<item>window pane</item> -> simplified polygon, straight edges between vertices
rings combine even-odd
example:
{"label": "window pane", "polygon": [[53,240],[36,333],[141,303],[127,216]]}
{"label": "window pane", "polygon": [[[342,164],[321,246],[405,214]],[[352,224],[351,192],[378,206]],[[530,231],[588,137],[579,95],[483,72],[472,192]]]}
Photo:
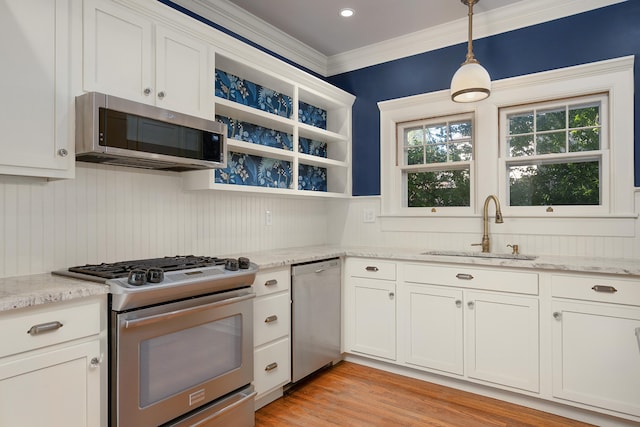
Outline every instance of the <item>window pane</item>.
{"label": "window pane", "polygon": [[407,173],[408,195],[408,207],[434,207],[457,206],[470,206],[470,174],[468,169],[462,170],[427,172]]}
{"label": "window pane", "polygon": [[441,124],[439,125],[434,125],[427,127],[426,132],[426,139],[428,144],[433,144],[442,143],[447,141],[447,124]]}
{"label": "window pane", "polygon": [[509,145],[510,150],[509,151],[511,157],[516,157],[534,155],[535,153],[533,141],[533,135],[527,135],[525,136],[519,136],[509,137],[507,141]]}
{"label": "window pane", "polygon": [[472,146],[470,142],[462,142],[464,143],[452,144],[450,146],[450,161],[467,161],[471,160],[472,156]]}
{"label": "window pane", "polygon": [[464,121],[460,122],[450,123],[450,140],[466,139],[470,139],[472,130],[471,123],[468,121]]}
{"label": "window pane", "polygon": [[543,131],[560,129],[564,129],[566,126],[566,113],[564,108],[558,109],[542,110],[538,111],[536,115],[536,129],[538,132]]}
{"label": "window pane", "polygon": [[600,205],[600,161],[590,161],[588,162],[548,164],[524,166],[513,166],[508,168],[510,191],[510,206],[584,205]]}
{"label": "window pane", "polygon": [[424,161],[423,156],[423,147],[412,147],[405,150],[406,154],[406,164],[409,165],[419,164],[423,164]]}
{"label": "window pane", "polygon": [[572,107],[569,111],[569,128],[590,127],[599,126],[600,117],[599,116],[600,109],[599,104],[591,106],[586,106]]}
{"label": "window pane", "polygon": [[600,150],[600,128],[595,128],[593,129],[587,129],[570,131],[569,136],[569,152]]}
{"label": "window pane", "polygon": [[441,145],[426,146],[426,164],[437,163],[443,163],[447,162],[447,146],[443,144],[439,144]]}
{"label": "window pane", "polygon": [[565,140],[566,136],[565,132],[554,132],[556,133],[539,134],[536,139],[537,147],[537,154],[562,153],[566,152],[565,144]]}
{"label": "window pane", "polygon": [[413,128],[405,130],[405,145],[422,145],[424,140],[424,131],[422,127]]}
{"label": "window pane", "polygon": [[533,132],[533,112],[527,112],[508,116],[508,131],[509,135],[515,135],[529,133]]}

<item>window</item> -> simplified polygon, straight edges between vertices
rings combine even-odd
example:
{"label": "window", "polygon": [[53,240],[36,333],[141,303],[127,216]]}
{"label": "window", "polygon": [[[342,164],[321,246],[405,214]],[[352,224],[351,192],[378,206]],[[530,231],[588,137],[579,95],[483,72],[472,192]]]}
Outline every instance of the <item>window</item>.
{"label": "window", "polygon": [[607,111],[608,95],[599,95],[500,109],[501,137],[508,190],[506,194],[509,206],[565,206],[570,205],[603,206],[603,177],[608,176],[608,162],[603,161],[608,149],[607,134]]}
{"label": "window", "polygon": [[470,114],[466,114],[401,123],[397,124],[398,146],[398,156],[401,160],[404,206],[409,208],[430,207],[451,207],[470,206],[472,176],[470,170],[473,157],[473,133],[472,118]]}

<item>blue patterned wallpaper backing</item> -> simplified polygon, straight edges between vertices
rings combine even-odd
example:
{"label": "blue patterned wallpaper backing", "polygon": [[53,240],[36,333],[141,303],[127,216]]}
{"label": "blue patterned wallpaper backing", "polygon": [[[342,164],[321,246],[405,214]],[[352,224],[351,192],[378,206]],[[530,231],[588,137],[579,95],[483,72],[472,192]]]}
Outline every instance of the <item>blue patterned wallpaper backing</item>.
{"label": "blue patterned wallpaper backing", "polygon": [[298,189],[301,190],[320,191],[327,192],[327,172],[326,168],[301,164],[299,164]]}
{"label": "blue patterned wallpaper backing", "polygon": [[228,130],[227,137],[238,140],[275,148],[293,151],[293,135],[245,122],[222,116],[216,116],[216,120],[226,124]]}
{"label": "blue patterned wallpaper backing", "polygon": [[286,161],[255,156],[243,153],[228,152],[227,165],[226,169],[219,169],[215,170],[215,183],[242,185],[285,189],[292,188],[292,174],[291,163]]}
{"label": "blue patterned wallpaper backing", "polygon": [[327,158],[327,143],[322,141],[312,140],[307,138],[299,137],[299,152],[320,157]]}
{"label": "blue patterned wallpaper backing", "polygon": [[327,130],[326,118],[327,120],[327,111],[320,108],[300,101],[299,102],[298,121],[309,125],[323,129]]}
{"label": "blue patterned wallpaper backing", "polygon": [[291,118],[292,112],[292,98],[286,95],[277,92],[273,90],[243,79],[229,73],[216,69],[215,72],[215,96],[226,99],[284,117]]}

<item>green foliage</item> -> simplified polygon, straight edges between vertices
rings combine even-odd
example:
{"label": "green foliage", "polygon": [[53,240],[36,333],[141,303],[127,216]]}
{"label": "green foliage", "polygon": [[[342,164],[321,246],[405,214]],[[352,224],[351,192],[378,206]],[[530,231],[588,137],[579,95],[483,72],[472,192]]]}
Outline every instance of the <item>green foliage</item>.
{"label": "green foliage", "polygon": [[470,206],[470,180],[469,169],[461,170],[409,173],[407,175],[408,199],[408,207],[432,207],[455,206]]}

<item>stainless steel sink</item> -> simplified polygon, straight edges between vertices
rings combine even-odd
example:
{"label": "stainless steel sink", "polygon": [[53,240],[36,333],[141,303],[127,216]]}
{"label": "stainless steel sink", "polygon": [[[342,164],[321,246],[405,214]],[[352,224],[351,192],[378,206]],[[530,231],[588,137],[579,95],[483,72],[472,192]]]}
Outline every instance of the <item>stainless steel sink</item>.
{"label": "stainless steel sink", "polygon": [[460,251],[438,250],[434,250],[420,253],[424,255],[449,256],[467,257],[484,258],[511,259],[516,260],[533,260],[537,258],[537,256],[519,254],[497,253],[488,253],[468,251]]}

